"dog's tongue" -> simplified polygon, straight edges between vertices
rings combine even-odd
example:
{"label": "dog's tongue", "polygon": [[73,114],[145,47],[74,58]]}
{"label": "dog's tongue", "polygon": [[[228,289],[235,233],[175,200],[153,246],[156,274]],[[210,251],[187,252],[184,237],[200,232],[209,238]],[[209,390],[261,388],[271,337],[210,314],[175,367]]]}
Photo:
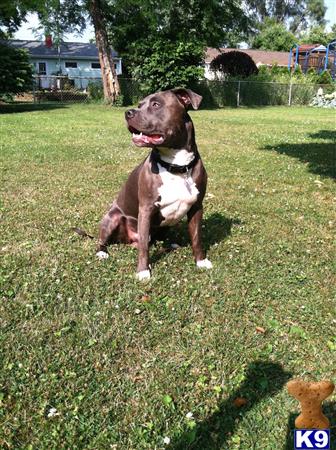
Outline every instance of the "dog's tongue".
{"label": "dog's tongue", "polygon": [[138,134],[133,133],[132,140],[135,145],[139,146],[154,145],[158,145],[162,144],[164,139],[161,135],[147,135],[142,133]]}

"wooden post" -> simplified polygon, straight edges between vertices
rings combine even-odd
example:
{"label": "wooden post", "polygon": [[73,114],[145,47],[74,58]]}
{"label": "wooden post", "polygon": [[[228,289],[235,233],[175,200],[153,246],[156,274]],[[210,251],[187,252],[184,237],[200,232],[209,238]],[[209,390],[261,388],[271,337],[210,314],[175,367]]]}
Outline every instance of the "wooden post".
{"label": "wooden post", "polygon": [[238,84],[237,99],[237,107],[241,106],[240,105],[240,86],[241,82],[239,79]]}
{"label": "wooden post", "polygon": [[290,82],[289,89],[289,95],[288,102],[288,106],[291,106],[292,98],[292,82]]}

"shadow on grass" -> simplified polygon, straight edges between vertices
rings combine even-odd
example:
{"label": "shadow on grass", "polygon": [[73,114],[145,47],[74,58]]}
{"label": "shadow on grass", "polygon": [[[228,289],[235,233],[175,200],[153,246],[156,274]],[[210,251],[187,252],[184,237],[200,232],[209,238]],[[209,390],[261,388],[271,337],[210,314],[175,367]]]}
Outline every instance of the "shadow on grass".
{"label": "shadow on grass", "polygon": [[269,145],[263,148],[265,150],[277,151],[278,153],[297,158],[301,161],[308,164],[308,169],[310,172],[335,179],[336,177],[336,151],[335,147],[336,135],[336,131],[330,130],[320,130],[319,132],[308,135],[312,139],[323,139],[327,142],[315,142],[292,144],[294,143],[281,143],[277,145]]}
{"label": "shadow on grass", "polygon": [[221,242],[227,238],[231,233],[232,227],[236,225],[240,225],[242,221],[238,218],[228,218],[220,213],[216,212],[207,217],[203,219],[202,230],[203,242],[204,248],[207,252],[212,246]]}
{"label": "shadow on grass", "polygon": [[[323,405],[323,412],[329,419],[331,424],[330,433],[330,440],[331,444],[330,446],[330,450],[336,450],[336,401],[332,401],[330,402],[325,402]],[[288,420],[287,429],[287,435],[285,444],[283,450],[294,450],[294,438],[295,420],[299,413],[290,413]],[[299,404],[298,409],[299,411]]]}
{"label": "shadow on grass", "polygon": [[[237,225],[241,223],[239,219],[231,219],[226,217],[220,213],[214,213],[202,220],[202,238],[204,249],[207,251],[214,245],[222,241],[231,234],[231,229],[233,225]],[[182,247],[190,246],[191,245],[186,222],[182,222],[173,227],[159,228],[158,233],[155,237],[155,240],[164,240],[166,248],[164,251],[161,249],[154,253],[151,259],[153,263],[161,259],[164,254],[170,251],[169,247],[171,243],[176,243]]]}
{"label": "shadow on grass", "polygon": [[[192,429],[185,432],[171,443],[168,450],[185,450],[189,449],[198,450],[213,450],[225,448],[229,448],[228,440],[235,430],[239,422],[244,415],[251,410],[261,401],[276,394],[291,377],[291,374],[285,371],[280,364],[272,362],[259,360],[250,364],[245,375],[245,380],[230,396],[230,397],[219,405],[218,411]],[[246,405],[239,407],[234,406],[233,401],[239,397],[245,398],[247,401]]]}
{"label": "shadow on grass", "polygon": [[59,104],[43,103],[39,104],[37,103],[21,104],[17,104],[13,103],[15,104],[0,104],[0,114],[22,113],[26,112],[39,111],[51,110],[63,108],[67,108],[67,105],[63,104]]}
{"label": "shadow on grass", "polygon": [[318,132],[309,134],[309,138],[310,137],[313,139],[323,139],[332,141],[335,145],[336,143],[336,131],[334,130],[321,130]]}

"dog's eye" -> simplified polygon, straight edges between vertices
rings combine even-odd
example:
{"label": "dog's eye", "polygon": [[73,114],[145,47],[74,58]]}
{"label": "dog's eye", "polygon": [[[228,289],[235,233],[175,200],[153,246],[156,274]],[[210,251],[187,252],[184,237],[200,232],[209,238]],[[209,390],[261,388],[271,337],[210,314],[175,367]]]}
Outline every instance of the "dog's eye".
{"label": "dog's eye", "polygon": [[153,107],[156,108],[160,107],[160,103],[156,102],[158,101],[153,101],[152,104]]}

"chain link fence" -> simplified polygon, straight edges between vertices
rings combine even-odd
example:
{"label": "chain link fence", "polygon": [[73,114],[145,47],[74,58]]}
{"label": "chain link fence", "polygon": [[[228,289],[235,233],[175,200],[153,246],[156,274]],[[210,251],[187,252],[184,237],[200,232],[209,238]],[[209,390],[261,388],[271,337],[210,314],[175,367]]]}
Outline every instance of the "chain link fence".
{"label": "chain link fence", "polygon": [[269,82],[247,81],[243,80],[231,81],[206,81],[198,82],[195,88],[202,95],[206,104],[216,107],[264,106],[273,105],[285,105],[289,106],[296,105],[309,105],[321,87],[324,93],[333,93],[336,89],[336,85],[328,85],[304,84]]}
{"label": "chain link fence", "polygon": [[[190,87],[203,96],[202,107],[238,107],[242,106],[293,105],[309,105],[321,87],[325,94],[329,94],[335,91],[335,85],[320,85],[304,83],[299,84],[291,83],[264,82],[240,80],[234,81],[219,81],[201,80]],[[50,76],[35,76],[31,91],[17,95],[13,98],[13,102],[24,103],[74,103],[103,102],[103,88],[101,78]],[[119,78],[121,94],[117,102],[118,106],[135,105],[146,93],[141,88],[141,84],[133,79]]]}
{"label": "chain link fence", "polygon": [[[101,77],[94,78],[92,77],[84,77],[80,76],[76,77],[60,76],[46,76],[38,75],[33,78],[31,88],[28,92],[18,93],[11,98],[11,103],[20,104],[69,103],[103,102],[104,96],[103,86]],[[143,96],[138,83],[134,80],[130,79],[120,78],[119,82],[122,93],[118,101],[118,105],[130,105],[135,103]]]}

